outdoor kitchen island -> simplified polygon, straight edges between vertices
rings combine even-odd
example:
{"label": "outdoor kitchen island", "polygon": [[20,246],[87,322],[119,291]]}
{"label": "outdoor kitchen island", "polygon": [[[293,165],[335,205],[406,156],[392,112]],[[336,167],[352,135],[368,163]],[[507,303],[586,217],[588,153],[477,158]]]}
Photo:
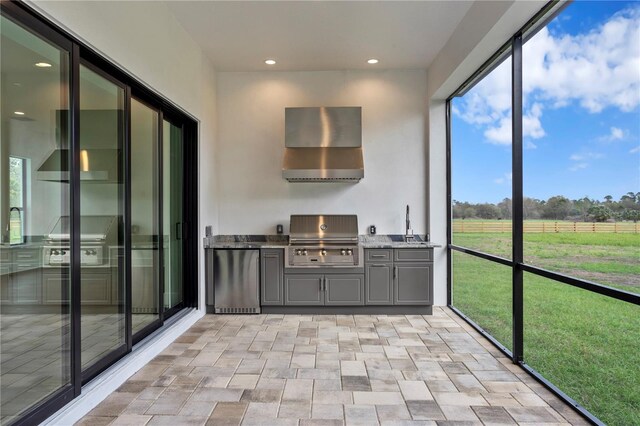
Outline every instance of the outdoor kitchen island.
{"label": "outdoor kitchen island", "polygon": [[[353,250],[360,250],[362,258],[354,266],[320,266],[296,267],[287,263],[287,250],[299,250],[290,246],[289,237],[281,235],[220,235],[205,238],[205,249],[210,250],[229,250],[260,249],[260,304],[262,313],[335,314],[431,314],[433,302],[433,248],[439,246],[425,241],[424,236],[420,235],[412,242],[404,242],[401,235],[360,235]],[[213,273],[207,265],[207,311],[213,313]]]}

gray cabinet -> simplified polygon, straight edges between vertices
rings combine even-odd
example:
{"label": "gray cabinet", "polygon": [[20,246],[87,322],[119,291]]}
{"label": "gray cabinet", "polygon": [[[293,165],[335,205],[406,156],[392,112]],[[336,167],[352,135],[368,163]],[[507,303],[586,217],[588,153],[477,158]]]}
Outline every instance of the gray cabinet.
{"label": "gray cabinet", "polygon": [[343,275],[325,275],[324,291],[325,295],[325,305],[364,305],[364,281],[362,275],[352,274],[345,274]]}
{"label": "gray cabinet", "polygon": [[283,284],[283,261],[284,253],[282,249],[263,249],[261,252],[261,305],[280,306],[284,305]]}
{"label": "gray cabinet", "polygon": [[393,304],[393,282],[392,271],[393,267],[391,263],[374,263],[366,265],[365,278],[366,285],[365,292],[367,305],[389,305]]}
{"label": "gray cabinet", "polygon": [[[97,268],[93,269],[87,268],[83,268],[81,272],[81,303],[89,305],[108,305],[112,304],[112,274],[109,268]],[[115,299],[113,304],[116,304]]]}
{"label": "gray cabinet", "polygon": [[351,306],[364,304],[364,278],[362,274],[286,274],[284,280],[284,294],[285,292],[284,304],[292,306]]}
{"label": "gray cabinet", "polygon": [[41,293],[41,284],[40,249],[34,248],[23,248],[22,247],[12,249],[13,257],[13,263],[12,274],[10,275],[9,282],[11,297],[11,303],[16,304],[40,304],[42,296]]}
{"label": "gray cabinet", "polygon": [[424,248],[397,248],[395,249],[367,249],[365,256],[365,292],[367,305],[403,305],[424,306],[433,304],[433,285],[432,281],[433,271],[433,250]]}
{"label": "gray cabinet", "polygon": [[9,303],[11,299],[10,286],[10,272],[11,268],[8,266],[0,266],[0,304],[5,304]]}
{"label": "gray cabinet", "polygon": [[50,268],[44,268],[42,274],[42,293],[43,304],[63,305],[70,303],[69,275],[66,269]]}
{"label": "gray cabinet", "polygon": [[36,267],[31,268],[20,268],[10,276],[11,295],[12,303],[15,304],[41,304],[41,273],[40,268]]}
{"label": "gray cabinet", "polygon": [[431,278],[432,267],[432,263],[398,263],[394,264],[395,271],[394,304],[399,305],[430,305],[433,303]]}
{"label": "gray cabinet", "polygon": [[324,281],[324,275],[310,274],[285,274],[284,280],[285,305],[301,306],[324,305],[324,294],[322,290],[322,286]]}

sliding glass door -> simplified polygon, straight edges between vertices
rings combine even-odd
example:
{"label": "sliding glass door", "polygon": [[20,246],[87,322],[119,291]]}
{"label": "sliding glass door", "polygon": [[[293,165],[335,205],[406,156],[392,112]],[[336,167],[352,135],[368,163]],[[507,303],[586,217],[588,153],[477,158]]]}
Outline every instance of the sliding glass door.
{"label": "sliding glass door", "polygon": [[131,189],[131,259],[132,331],[133,335],[160,320],[160,205],[159,128],[160,116],[159,111],[132,97],[131,104],[131,144],[130,157],[132,166],[130,175]]}
{"label": "sliding glass door", "polygon": [[182,278],[183,274],[183,240],[187,230],[184,223],[183,214],[183,140],[182,129],[164,119],[163,126],[163,219],[164,283],[164,307],[168,310],[178,306],[183,302]]}
{"label": "sliding glass door", "polygon": [[70,210],[70,190],[68,178],[69,136],[59,130],[68,126],[70,47],[64,48],[25,28],[22,24],[3,15],[0,19],[1,68],[0,143],[0,402],[0,424],[9,424],[27,413],[31,407],[55,395],[71,390],[71,352],[70,265],[62,261],[68,253],[48,243],[55,224],[63,220],[68,225]]}
{"label": "sliding glass door", "polygon": [[81,63],[80,68],[80,207],[81,319],[82,349],[81,358],[84,371],[115,351],[125,352],[125,313],[124,232],[124,166],[123,162],[124,126],[124,88],[98,71]]}
{"label": "sliding glass door", "polygon": [[113,365],[149,334],[163,326],[165,319],[186,307],[196,307],[197,243],[188,223],[196,223],[196,123],[166,100],[78,41],[42,19],[23,2],[0,2],[0,424],[38,424],[81,393],[82,386]]}

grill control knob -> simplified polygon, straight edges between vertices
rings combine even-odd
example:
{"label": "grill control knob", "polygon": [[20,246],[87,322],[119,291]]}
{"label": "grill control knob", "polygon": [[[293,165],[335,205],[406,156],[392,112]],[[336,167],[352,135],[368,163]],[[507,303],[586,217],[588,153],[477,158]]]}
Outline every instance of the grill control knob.
{"label": "grill control knob", "polygon": [[303,252],[299,249],[296,249],[295,252],[296,255],[301,255],[302,253]]}
{"label": "grill control knob", "polygon": [[307,256],[308,252],[307,253],[307,249],[303,249],[302,252],[303,255],[306,256]]}
{"label": "grill control knob", "polygon": [[59,253],[59,251],[57,250],[53,250],[52,249],[51,254],[56,255],[60,254]]}
{"label": "grill control knob", "polygon": [[352,253],[353,253],[351,249],[348,249],[347,251],[347,255],[352,255]]}
{"label": "grill control knob", "polygon": [[341,253],[342,255],[346,255],[347,253],[348,252],[344,249],[341,249]]}
{"label": "grill control knob", "polygon": [[327,252],[326,251],[325,249],[322,249],[320,253],[321,253],[322,256],[325,256]]}

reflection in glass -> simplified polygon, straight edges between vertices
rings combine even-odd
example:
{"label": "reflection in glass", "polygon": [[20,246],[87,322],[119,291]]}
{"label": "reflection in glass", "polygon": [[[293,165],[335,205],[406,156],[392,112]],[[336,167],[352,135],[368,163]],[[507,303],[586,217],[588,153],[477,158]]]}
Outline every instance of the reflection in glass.
{"label": "reflection in glass", "polygon": [[124,90],[82,64],[80,70],[80,155],[81,183],[80,187],[81,233],[81,358],[83,371],[125,343],[124,278],[123,216],[124,200],[122,170]]}
{"label": "reflection in glass", "polygon": [[[69,140],[64,132],[69,101],[68,86],[69,53],[45,41],[2,15],[0,19],[1,106],[0,111],[0,394],[0,423],[7,424],[57,390],[70,384],[70,364],[69,265],[50,263],[51,248],[60,242],[47,239],[59,217],[69,215],[69,184],[59,178],[67,160]],[[54,153],[63,153],[52,160],[58,170],[56,179],[44,179],[38,169]],[[35,63],[45,61],[52,66],[45,69],[35,67]]]}
{"label": "reflection in glass", "polygon": [[183,301],[182,280],[182,257],[183,217],[182,158],[182,129],[164,120],[163,125],[163,224],[164,276],[164,306],[169,309],[176,306]]}
{"label": "reflection in glass", "polygon": [[640,306],[617,300],[531,274],[524,273],[524,355],[525,361],[561,390],[582,405],[606,424],[617,425],[640,424],[640,380]]}
{"label": "reflection in glass", "polygon": [[511,104],[511,55],[507,58],[462,96],[454,97],[451,101],[451,146],[452,238],[453,244],[506,258],[512,258],[512,245],[511,241],[512,227],[512,214],[511,199],[512,195],[511,174],[512,167],[511,154],[512,135]]}
{"label": "reflection in glass", "polygon": [[452,304],[501,343],[505,348],[512,349],[512,272],[510,267],[452,250],[453,261],[452,266],[453,273],[452,286]]}
{"label": "reflection in glass", "polygon": [[159,114],[136,99],[131,99],[131,179],[132,263],[132,325],[134,334],[155,320],[159,319],[159,270],[159,223],[158,126]]}

